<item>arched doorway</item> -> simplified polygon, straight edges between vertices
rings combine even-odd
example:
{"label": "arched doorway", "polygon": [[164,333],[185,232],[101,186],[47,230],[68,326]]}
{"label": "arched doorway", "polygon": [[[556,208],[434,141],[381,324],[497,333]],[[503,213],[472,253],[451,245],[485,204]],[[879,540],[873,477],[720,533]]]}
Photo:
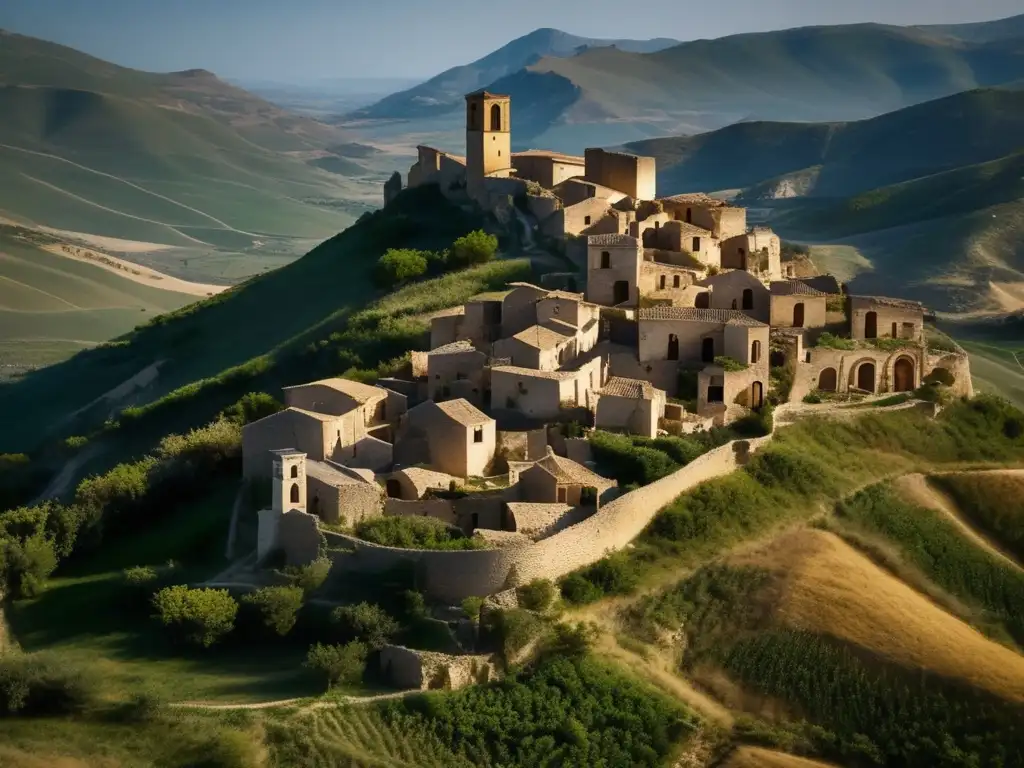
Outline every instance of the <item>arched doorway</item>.
{"label": "arched doorway", "polygon": [[706,338],[702,340],[702,356],[701,358],[703,362],[713,362],[715,357],[715,347],[713,338]]}
{"label": "arched doorway", "polygon": [[857,371],[857,388],[871,393],[875,393],[875,387],[876,371],[874,362],[865,362],[860,365]]}
{"label": "arched doorway", "polygon": [[291,487],[290,494],[290,502],[293,504],[298,504],[300,501],[300,491],[298,483],[293,483]]}
{"label": "arched doorway", "polygon": [[877,312],[871,311],[865,315],[865,326],[864,337],[867,339],[876,339],[878,334],[877,327]]}
{"label": "arched doorway", "polygon": [[399,480],[393,478],[386,481],[386,492],[388,497],[398,499],[402,498],[402,487]]}
{"label": "arched doorway", "polygon": [[679,360],[679,343],[678,336],[670,333],[668,340],[667,360]]}
{"label": "arched doorway", "polygon": [[759,381],[754,381],[751,387],[751,407],[756,410],[762,408],[764,404],[764,396],[763,383]]}
{"label": "arched doorway", "polygon": [[695,308],[701,308],[706,309],[710,307],[710,294],[707,292],[703,292],[698,294],[695,298]]}
{"label": "arched doorway", "polygon": [[901,357],[895,362],[893,376],[893,391],[898,392],[912,392],[915,388],[915,364],[913,360],[907,357]]}
{"label": "arched doorway", "polygon": [[805,304],[801,302],[795,304],[793,310],[793,327],[798,328],[803,328],[805,320]]}
{"label": "arched doorway", "polygon": [[675,275],[673,279],[673,287],[675,288],[679,288],[681,283],[681,279],[679,275]]}
{"label": "arched doorway", "polygon": [[833,392],[837,391],[838,380],[836,368],[825,368],[820,372],[818,380],[818,389],[827,392]]}
{"label": "arched doorway", "polygon": [[613,286],[613,304],[618,305],[627,302],[629,299],[629,285],[628,281],[621,280],[615,282]]}

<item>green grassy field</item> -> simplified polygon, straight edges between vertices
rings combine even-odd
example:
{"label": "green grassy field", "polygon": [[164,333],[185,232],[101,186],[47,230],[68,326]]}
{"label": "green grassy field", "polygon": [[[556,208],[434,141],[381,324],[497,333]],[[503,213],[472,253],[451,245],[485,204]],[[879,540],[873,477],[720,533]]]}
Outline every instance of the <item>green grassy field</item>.
{"label": "green grassy field", "polygon": [[29,367],[55,363],[78,351],[123,334],[157,314],[176,309],[196,301],[197,297],[163,290],[134,282],[101,267],[52,254],[13,236],[13,230],[0,227],[0,367],[0,376]]}
{"label": "green grassy field", "polygon": [[970,355],[972,377],[976,390],[1000,395],[1009,399],[1019,407],[1024,407],[1024,367],[1020,364],[1024,362],[1024,345],[1015,343],[1001,342],[989,343],[957,339]]}

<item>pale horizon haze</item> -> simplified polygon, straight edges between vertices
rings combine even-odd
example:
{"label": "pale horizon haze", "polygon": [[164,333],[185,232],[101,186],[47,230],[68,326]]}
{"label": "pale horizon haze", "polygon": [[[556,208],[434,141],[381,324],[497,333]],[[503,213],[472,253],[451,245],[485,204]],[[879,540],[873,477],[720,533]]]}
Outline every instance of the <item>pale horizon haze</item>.
{"label": "pale horizon haze", "polygon": [[618,0],[518,0],[506,7],[477,0],[311,0],[166,0],[7,0],[0,4],[0,28],[60,43],[124,66],[151,71],[172,71],[203,67],[225,78],[301,83],[326,78],[428,78],[453,66],[468,63],[537,28],[552,27],[583,37],[644,39],[668,36],[682,41],[803,26],[872,22],[898,25],[962,23],[993,20],[1024,13],[1022,0],[864,0],[844,4],[831,0],[731,0],[725,13],[706,0],[646,0],[637,18],[630,18],[631,6]]}

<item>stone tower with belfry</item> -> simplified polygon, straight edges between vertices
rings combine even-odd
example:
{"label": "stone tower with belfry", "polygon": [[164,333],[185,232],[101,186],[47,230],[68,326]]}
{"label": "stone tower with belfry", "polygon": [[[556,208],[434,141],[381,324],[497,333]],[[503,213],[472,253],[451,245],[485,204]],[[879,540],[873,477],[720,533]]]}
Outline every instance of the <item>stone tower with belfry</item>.
{"label": "stone tower with belfry", "polygon": [[491,177],[507,178],[512,171],[510,108],[510,96],[495,94],[484,91],[479,91],[466,96],[466,162],[467,186],[472,196],[474,188],[479,188],[484,178]]}
{"label": "stone tower with belfry", "polygon": [[306,454],[293,449],[272,450],[273,458],[273,470],[272,509],[276,512],[284,513],[295,509],[306,512],[306,474],[305,470]]}

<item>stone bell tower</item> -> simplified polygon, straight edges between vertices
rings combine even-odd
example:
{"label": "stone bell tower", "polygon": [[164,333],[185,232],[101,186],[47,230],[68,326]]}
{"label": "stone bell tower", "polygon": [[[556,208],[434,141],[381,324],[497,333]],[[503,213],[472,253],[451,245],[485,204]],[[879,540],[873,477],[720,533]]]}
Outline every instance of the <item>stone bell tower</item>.
{"label": "stone bell tower", "polygon": [[510,119],[510,96],[494,94],[484,91],[479,91],[466,96],[467,107],[466,118],[466,156],[467,184],[470,190],[479,185],[485,177],[508,177],[512,170]]}
{"label": "stone bell tower", "polygon": [[273,474],[272,507],[273,511],[282,513],[297,509],[302,512],[306,512],[306,454],[292,449],[273,450]]}

